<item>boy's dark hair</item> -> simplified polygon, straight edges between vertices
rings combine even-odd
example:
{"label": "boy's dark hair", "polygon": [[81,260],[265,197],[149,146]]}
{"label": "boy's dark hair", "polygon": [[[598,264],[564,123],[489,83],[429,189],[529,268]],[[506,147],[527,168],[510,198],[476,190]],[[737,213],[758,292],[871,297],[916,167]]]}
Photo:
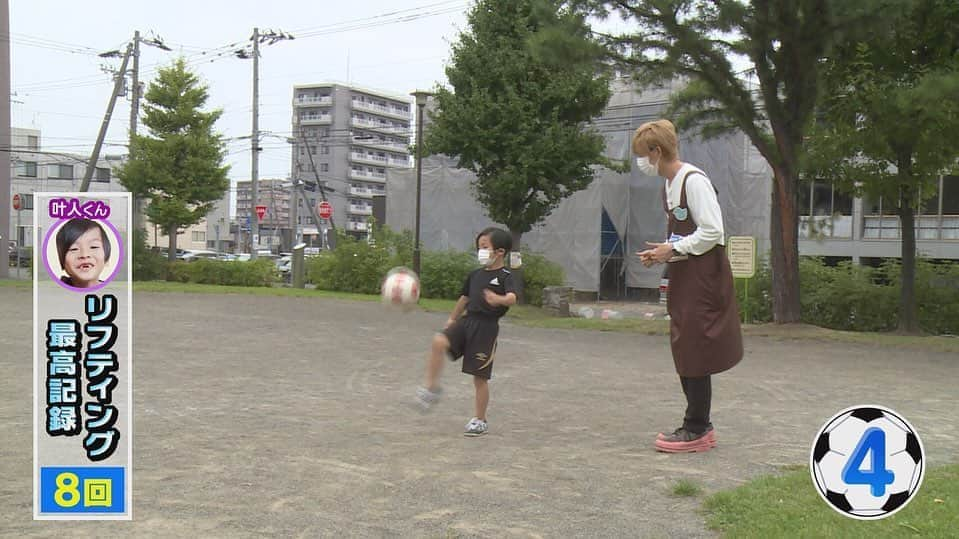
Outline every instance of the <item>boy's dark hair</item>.
{"label": "boy's dark hair", "polygon": [[56,238],[56,243],[60,265],[64,268],[66,267],[65,260],[68,250],[77,240],[81,236],[93,228],[99,229],[103,246],[104,254],[104,260],[109,261],[111,253],[111,246],[106,232],[103,227],[93,220],[81,218],[70,219],[57,233]]}
{"label": "boy's dark hair", "polygon": [[478,249],[478,245],[479,239],[484,236],[489,236],[490,242],[494,250],[503,249],[507,252],[510,252],[512,247],[512,237],[510,233],[500,228],[494,227],[488,227],[478,234],[474,243]]}

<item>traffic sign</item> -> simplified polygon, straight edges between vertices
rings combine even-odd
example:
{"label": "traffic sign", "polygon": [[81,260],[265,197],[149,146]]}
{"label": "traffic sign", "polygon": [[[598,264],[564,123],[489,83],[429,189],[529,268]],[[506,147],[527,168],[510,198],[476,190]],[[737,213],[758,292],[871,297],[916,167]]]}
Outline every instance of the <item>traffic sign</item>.
{"label": "traffic sign", "polygon": [[256,205],[255,208],[256,214],[258,218],[259,221],[262,221],[267,211],[267,206],[265,205]]}
{"label": "traffic sign", "polygon": [[317,204],[317,211],[320,218],[325,219],[331,219],[333,212],[333,207],[328,201],[322,201]]}
{"label": "traffic sign", "polygon": [[13,209],[18,211],[22,208],[22,203],[20,194],[14,194],[12,198],[12,201]]}

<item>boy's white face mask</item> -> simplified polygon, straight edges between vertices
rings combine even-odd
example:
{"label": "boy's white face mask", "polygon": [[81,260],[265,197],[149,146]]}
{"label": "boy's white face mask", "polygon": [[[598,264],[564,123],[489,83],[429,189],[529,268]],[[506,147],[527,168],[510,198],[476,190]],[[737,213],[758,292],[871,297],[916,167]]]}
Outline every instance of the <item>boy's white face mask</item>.
{"label": "boy's white face mask", "polygon": [[492,251],[488,249],[479,249],[477,252],[477,258],[478,262],[484,266],[488,265],[492,260]]}

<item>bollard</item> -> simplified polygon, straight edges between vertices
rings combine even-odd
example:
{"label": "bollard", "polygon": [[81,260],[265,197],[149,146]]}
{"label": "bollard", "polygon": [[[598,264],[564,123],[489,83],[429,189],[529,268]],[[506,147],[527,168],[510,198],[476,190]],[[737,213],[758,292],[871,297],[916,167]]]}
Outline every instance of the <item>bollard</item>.
{"label": "bollard", "polygon": [[293,247],[292,264],[291,273],[292,271],[292,287],[303,289],[305,286],[305,281],[304,277],[305,273],[305,259],[304,255],[306,244],[304,243],[299,243]]}

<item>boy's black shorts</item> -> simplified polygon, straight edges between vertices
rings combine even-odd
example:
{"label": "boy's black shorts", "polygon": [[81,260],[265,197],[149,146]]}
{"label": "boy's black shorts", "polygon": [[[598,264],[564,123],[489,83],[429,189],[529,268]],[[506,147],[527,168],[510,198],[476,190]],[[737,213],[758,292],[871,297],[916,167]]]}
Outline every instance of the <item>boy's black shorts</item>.
{"label": "boy's black shorts", "polygon": [[463,356],[462,372],[487,379],[491,378],[499,328],[497,319],[474,316],[466,316],[447,328],[442,332],[450,342],[450,351],[453,362]]}

